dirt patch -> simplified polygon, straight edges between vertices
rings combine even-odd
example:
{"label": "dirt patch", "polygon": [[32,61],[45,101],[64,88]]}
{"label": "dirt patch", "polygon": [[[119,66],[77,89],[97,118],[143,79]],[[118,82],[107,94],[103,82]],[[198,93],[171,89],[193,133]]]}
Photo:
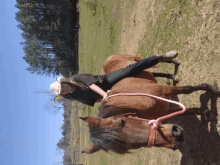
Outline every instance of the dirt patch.
{"label": "dirt patch", "polygon": [[146,32],[146,26],[147,12],[151,12],[149,9],[146,13],[146,9],[149,8],[150,8],[151,5],[150,4],[151,2],[146,0],[142,0],[137,2],[132,7],[132,2],[128,3],[124,3],[121,9],[122,11],[122,30],[120,50],[120,53],[127,54],[135,55],[137,52],[139,44],[140,43],[143,37]]}
{"label": "dirt patch", "polygon": [[139,1],[135,1],[135,3],[132,3],[131,1],[124,3],[121,9],[122,11],[122,33],[121,38],[120,53],[126,54],[137,55],[138,50],[139,46],[143,39],[145,34],[148,33],[147,24],[147,22],[151,23],[154,26],[156,26],[156,22],[158,15],[166,8],[163,6],[157,6],[155,9],[155,1],[151,0],[141,0]]}

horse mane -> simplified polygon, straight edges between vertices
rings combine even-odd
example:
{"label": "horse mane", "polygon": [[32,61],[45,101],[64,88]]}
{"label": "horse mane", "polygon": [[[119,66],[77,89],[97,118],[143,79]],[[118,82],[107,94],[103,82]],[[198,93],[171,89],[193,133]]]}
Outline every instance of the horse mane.
{"label": "horse mane", "polygon": [[[118,128],[113,128],[100,126],[98,127],[90,127],[90,139],[93,144],[106,151],[112,151],[116,153],[122,154],[126,153],[130,153],[128,150],[128,143],[125,134]],[[103,101],[100,105],[99,110],[97,117],[102,118],[107,118],[113,116],[115,116],[130,112],[135,112],[137,111],[133,110],[123,107],[117,107],[114,105],[107,105],[107,101]]]}
{"label": "horse mane", "polygon": [[89,132],[90,130],[90,139],[93,144],[106,151],[113,151],[113,152],[121,154],[128,153],[128,145],[125,134],[118,128],[113,128],[100,126],[98,127],[90,127]]}
{"label": "horse mane", "polygon": [[106,118],[119,115],[130,112],[136,112],[136,110],[129,109],[125,107],[119,107],[121,108],[114,106],[116,105],[109,105],[105,104],[107,103],[107,101],[103,101],[100,105],[99,109],[99,113],[98,113],[97,117],[102,118]]}

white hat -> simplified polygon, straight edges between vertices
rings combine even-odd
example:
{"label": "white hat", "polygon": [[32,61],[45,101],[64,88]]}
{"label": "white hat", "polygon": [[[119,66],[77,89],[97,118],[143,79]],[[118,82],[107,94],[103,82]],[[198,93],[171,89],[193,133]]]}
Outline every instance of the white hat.
{"label": "white hat", "polygon": [[57,81],[51,84],[50,87],[50,92],[51,90],[54,94],[59,95],[61,90],[60,83],[63,81],[65,81],[65,78],[61,77],[57,77],[56,79]]}
{"label": "white hat", "polygon": [[57,81],[53,83],[50,85],[50,92],[51,90],[54,94],[59,95],[60,93],[60,83]]}

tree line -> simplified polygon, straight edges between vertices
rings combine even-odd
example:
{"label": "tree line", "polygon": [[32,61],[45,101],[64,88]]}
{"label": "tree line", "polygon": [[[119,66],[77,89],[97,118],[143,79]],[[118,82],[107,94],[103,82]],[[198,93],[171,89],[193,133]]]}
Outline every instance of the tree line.
{"label": "tree line", "polygon": [[[19,43],[23,46],[24,54],[23,58],[29,65],[27,70],[33,74],[43,75],[48,76],[55,76],[61,74],[65,77],[69,77],[73,74],[78,73],[78,39],[79,21],[78,0],[16,0],[16,4],[15,7],[19,9],[16,14],[15,18],[19,23],[18,28],[22,30],[22,35],[24,42]],[[57,147],[65,151],[63,159],[67,162],[71,160],[67,151],[69,149],[70,133],[71,126],[70,123],[72,102],[67,100],[62,100],[61,98],[60,102],[64,108],[64,123],[62,127],[61,126],[63,138],[57,143]],[[52,103],[45,106],[45,108],[51,111],[55,114],[63,107],[59,106]]]}
{"label": "tree line", "polygon": [[16,19],[19,23],[18,28],[22,30],[22,36],[25,41],[20,43],[23,47],[24,52],[25,54],[23,58],[25,62],[29,64],[27,70],[34,74],[49,76],[53,75],[53,76],[61,74],[66,77],[68,77],[73,74],[78,73],[78,37],[79,21],[78,0],[17,0],[15,7],[20,10],[16,13]]}

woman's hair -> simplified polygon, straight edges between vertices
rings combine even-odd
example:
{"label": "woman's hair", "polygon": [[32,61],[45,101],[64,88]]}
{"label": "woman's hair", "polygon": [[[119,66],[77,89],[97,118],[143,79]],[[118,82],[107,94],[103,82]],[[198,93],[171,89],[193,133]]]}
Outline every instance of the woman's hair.
{"label": "woman's hair", "polygon": [[70,82],[64,81],[62,82],[61,83],[61,89],[60,94],[63,95],[70,93],[75,91],[76,88],[82,88],[80,89],[85,90],[89,88],[85,86],[85,85],[77,83],[74,83],[74,84]]}

